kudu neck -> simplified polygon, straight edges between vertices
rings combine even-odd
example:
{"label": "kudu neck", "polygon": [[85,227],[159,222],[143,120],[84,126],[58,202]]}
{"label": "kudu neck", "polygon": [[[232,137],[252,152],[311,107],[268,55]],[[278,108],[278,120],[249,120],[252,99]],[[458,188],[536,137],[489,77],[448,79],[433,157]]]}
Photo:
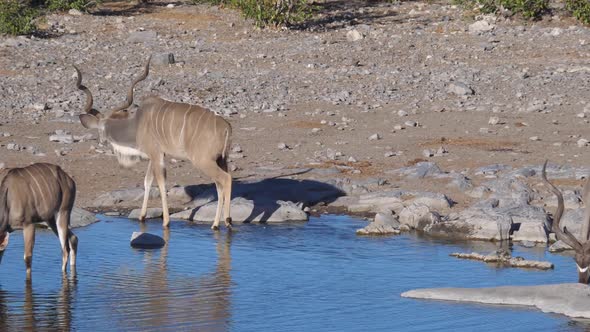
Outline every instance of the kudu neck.
{"label": "kudu neck", "polygon": [[136,141],[138,124],[137,121],[137,115],[132,117],[124,118],[108,119],[105,124],[105,133],[109,141],[114,143],[120,145],[133,148],[137,146],[137,142]]}

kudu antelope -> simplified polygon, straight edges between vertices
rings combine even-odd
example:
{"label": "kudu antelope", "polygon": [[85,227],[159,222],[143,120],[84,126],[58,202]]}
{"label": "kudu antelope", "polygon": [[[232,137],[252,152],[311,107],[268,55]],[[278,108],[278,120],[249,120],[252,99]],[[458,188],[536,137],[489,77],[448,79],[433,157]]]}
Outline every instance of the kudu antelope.
{"label": "kudu antelope", "polygon": [[226,227],[231,228],[230,206],[232,185],[232,179],[227,166],[227,157],[232,127],[226,120],[207,109],[192,104],[171,102],[155,96],[151,96],[144,99],[133,116],[126,110],[132,105],[135,85],[146,78],[149,72],[150,59],[148,59],[143,74],[134,81],[128,91],[126,102],[107,114],[103,114],[92,108],[93,102],[92,93],[82,84],[82,74],[76,66],[77,76],[77,88],[85,92],[87,99],[83,114],[79,116],[83,126],[89,129],[94,128],[98,129],[101,142],[109,141],[120,164],[127,167],[135,164],[141,159],[148,159],[149,161],[144,183],[145,193],[139,220],[145,220],[150,189],[155,176],[160,191],[163,209],[163,227],[169,227],[169,215],[166,194],[164,156],[169,155],[176,158],[190,160],[192,164],[213,179],[217,189],[218,205],[212,229],[219,230],[219,223],[223,209]]}
{"label": "kudu antelope", "polygon": [[75,183],[71,177],[58,166],[44,163],[38,163],[22,168],[13,168],[9,170],[0,185],[0,261],[8,243],[10,232],[16,228],[22,228],[24,239],[24,259],[26,266],[27,279],[31,277],[32,256],[35,239],[35,223],[46,221],[49,226],[59,238],[62,250],[62,271],[65,272],[67,263],[70,255],[70,269],[75,272],[77,246],[78,239],[69,228],[71,211],[74,203],[76,191]]}
{"label": "kudu antelope", "polygon": [[553,217],[552,231],[554,232],[557,238],[572,247],[575,251],[575,255],[574,259],[578,268],[579,283],[588,284],[590,277],[590,202],[590,178],[585,184],[582,197],[585,207],[585,217],[582,228],[581,241],[568,231],[566,227],[561,228],[560,223],[564,210],[564,200],[561,192],[555,185],[548,181],[546,174],[546,170],[547,160],[542,168],[542,177],[545,183],[549,185],[550,189],[557,198],[558,204],[557,209]]}

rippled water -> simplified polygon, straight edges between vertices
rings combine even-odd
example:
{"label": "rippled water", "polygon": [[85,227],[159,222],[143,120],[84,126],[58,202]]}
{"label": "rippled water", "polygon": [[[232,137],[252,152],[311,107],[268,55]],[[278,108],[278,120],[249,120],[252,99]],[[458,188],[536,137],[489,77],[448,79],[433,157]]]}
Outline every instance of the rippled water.
{"label": "rippled water", "polygon": [[225,230],[217,235],[206,226],[175,222],[165,235],[158,220],[147,223],[148,231],[170,238],[169,246],[158,250],[137,250],[129,247],[131,232],[139,230],[139,223],[123,219],[110,219],[75,231],[80,240],[77,276],[61,279],[58,239],[50,232],[38,231],[34,255],[32,284],[26,284],[21,233],[14,233],[0,268],[0,330],[44,329],[108,331],[116,330],[285,331],[421,331],[427,330],[486,331],[506,329],[512,331],[582,331],[590,328],[590,324],[558,315],[544,314],[527,308],[491,306],[424,301],[400,298],[400,292],[422,287],[522,285],[576,281],[575,266],[570,257],[546,254],[543,250],[516,248],[515,254],[534,259],[546,259],[555,263],[556,271],[497,269],[479,262],[459,260],[448,256],[453,251],[493,250],[489,243],[448,244],[407,235],[378,238],[355,236],[354,230],[365,225],[363,221],[337,216],[323,216],[304,224],[276,225],[241,225],[230,236]]}

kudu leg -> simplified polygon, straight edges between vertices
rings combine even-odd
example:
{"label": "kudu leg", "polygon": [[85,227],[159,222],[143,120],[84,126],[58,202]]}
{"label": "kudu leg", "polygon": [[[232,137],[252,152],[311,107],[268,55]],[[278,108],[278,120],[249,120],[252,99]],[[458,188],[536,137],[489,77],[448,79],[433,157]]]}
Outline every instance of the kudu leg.
{"label": "kudu leg", "polygon": [[222,209],[225,207],[224,215],[225,217],[225,224],[229,229],[231,226],[230,208],[231,194],[231,175],[218,165],[214,159],[210,161],[202,162],[198,164],[193,161],[193,164],[200,169],[215,182],[218,194],[218,206],[212,229],[217,230],[219,229],[219,223],[221,216]]}
{"label": "kudu leg", "polygon": [[223,189],[220,183],[216,182],[215,183],[216,189],[217,191],[218,203],[214,220],[212,227],[212,229],[217,230],[219,229],[219,224],[221,216],[224,197],[223,193]]}
{"label": "kudu leg", "polygon": [[170,218],[167,203],[167,198],[165,180],[165,173],[163,157],[162,155],[158,164],[153,167],[154,174],[158,185],[162,202],[163,214],[163,227],[169,227]]}
{"label": "kudu leg", "polygon": [[230,228],[232,224],[232,221],[230,213],[231,209],[231,203],[232,183],[232,179],[230,174],[226,172],[225,181],[226,181],[223,186],[224,204],[224,211],[225,223],[226,227]]}
{"label": "kudu leg", "polygon": [[26,273],[27,279],[31,279],[31,273],[33,254],[33,250],[35,242],[35,229],[34,224],[30,223],[24,225],[23,229],[24,247],[24,259],[26,267]]}
{"label": "kudu leg", "polygon": [[62,211],[57,214],[56,219],[56,225],[57,231],[61,246],[62,252],[62,272],[66,273],[68,259],[70,254],[69,237],[69,231],[68,227],[69,221],[69,211]]}
{"label": "kudu leg", "polygon": [[152,161],[150,160],[148,164],[148,169],[147,167],[146,175],[144,181],[144,186],[145,190],[143,202],[141,211],[139,219],[142,223],[145,219],[147,212],[147,205],[149,198],[149,196],[154,177],[154,173],[152,165]]}
{"label": "kudu leg", "polygon": [[76,260],[78,243],[78,239],[76,235],[70,230],[68,230],[68,241],[70,248],[70,272],[73,274],[77,273],[76,272]]}

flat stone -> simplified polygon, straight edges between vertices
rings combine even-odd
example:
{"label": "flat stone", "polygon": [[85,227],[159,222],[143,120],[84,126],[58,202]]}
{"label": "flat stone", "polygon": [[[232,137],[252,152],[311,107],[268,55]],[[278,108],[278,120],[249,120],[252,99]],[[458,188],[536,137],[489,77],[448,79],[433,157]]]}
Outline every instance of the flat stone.
{"label": "flat stone", "polygon": [[555,268],[552,263],[548,262],[531,260],[527,260],[521,257],[504,257],[495,253],[487,255],[483,255],[478,253],[453,253],[449,256],[456,257],[462,259],[478,260],[487,263],[493,263],[500,264],[504,266],[519,268],[538,269],[543,270],[547,270]]}
{"label": "flat stone", "polygon": [[[161,218],[163,214],[163,209],[161,208],[147,208],[146,215],[146,219],[150,219]],[[128,216],[129,219],[139,219],[141,211],[141,209],[133,209]]]}
{"label": "flat stone", "polygon": [[154,249],[163,247],[166,243],[164,239],[161,237],[153,234],[141,232],[133,232],[131,239],[130,244],[133,248],[148,249]]}
{"label": "flat stone", "polygon": [[402,297],[411,298],[471,302],[501,305],[510,305],[533,306],[544,312],[563,314],[570,317],[583,318],[590,318],[590,286],[578,283],[571,283],[567,284],[559,284],[535,286],[509,286],[486,288],[444,288],[422,289],[408,291],[401,294]]}
{"label": "flat stone", "polygon": [[[260,200],[256,201],[238,197],[231,200],[231,216],[234,223],[248,223],[252,222],[267,223],[278,223],[292,221],[308,221],[308,215],[303,211],[301,207],[292,202]],[[217,200],[195,209],[182,211],[171,215],[171,218],[183,219],[198,222],[212,223],[215,216],[217,205]]]}

